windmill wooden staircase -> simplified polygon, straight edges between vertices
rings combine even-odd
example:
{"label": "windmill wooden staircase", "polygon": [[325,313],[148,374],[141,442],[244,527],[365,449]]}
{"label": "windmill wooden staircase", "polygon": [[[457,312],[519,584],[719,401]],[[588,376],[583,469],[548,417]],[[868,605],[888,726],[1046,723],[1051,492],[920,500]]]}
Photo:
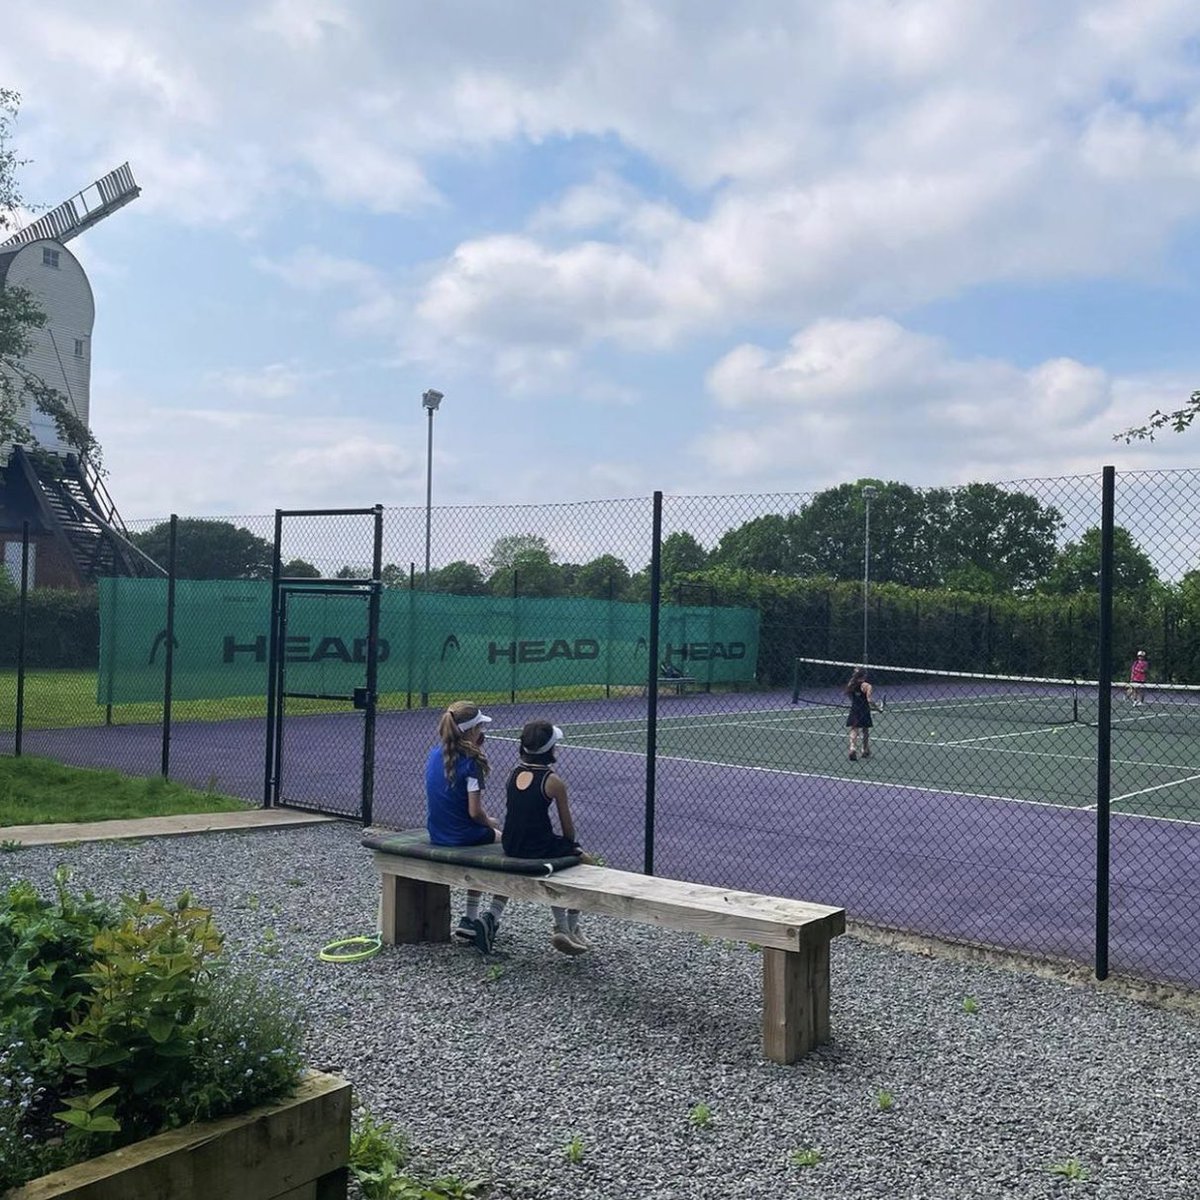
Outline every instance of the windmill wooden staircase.
{"label": "windmill wooden staircase", "polygon": [[7,472],[23,482],[31,498],[41,532],[52,536],[76,572],[80,585],[91,585],[105,576],[146,577],[163,576],[167,572],[133,543],[98,471],[86,460],[72,454],[62,458],[50,454],[30,452],[18,445],[12,451]]}

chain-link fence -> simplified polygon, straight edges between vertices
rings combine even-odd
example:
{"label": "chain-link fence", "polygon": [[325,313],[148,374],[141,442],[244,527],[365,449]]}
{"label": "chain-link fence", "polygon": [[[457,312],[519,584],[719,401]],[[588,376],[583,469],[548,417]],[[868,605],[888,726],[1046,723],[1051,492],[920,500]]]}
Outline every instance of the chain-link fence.
{"label": "chain-link fence", "polygon": [[[457,697],[480,701],[494,718],[487,744],[497,783],[508,773],[523,722],[544,716],[568,730],[559,768],[573,789],[582,837],[614,866],[841,905],[856,920],[927,935],[1068,958],[1182,983],[1200,984],[1200,727],[1195,724],[1200,681],[1200,471],[1123,473],[1107,525],[1101,475],[917,490],[893,483],[855,483],[812,494],[666,498],[652,499],[555,505],[384,510],[376,570],[371,519],[359,514],[293,515],[279,522],[278,588],[272,592],[275,518],[176,521],[173,579],[101,579],[94,590],[27,595],[22,751],[140,774],[166,773],[193,786],[354,816],[369,793],[374,823],[400,828],[424,823],[422,767],[441,710]],[[146,522],[130,530],[134,542],[166,567],[171,522]],[[378,574],[377,679],[369,688],[370,579]],[[274,636],[281,703],[270,729],[265,716]],[[6,672],[0,701],[16,720],[16,671]],[[19,595],[0,594],[16,629]],[[850,678],[865,663],[869,695]],[[15,664],[15,632],[4,649]]]}

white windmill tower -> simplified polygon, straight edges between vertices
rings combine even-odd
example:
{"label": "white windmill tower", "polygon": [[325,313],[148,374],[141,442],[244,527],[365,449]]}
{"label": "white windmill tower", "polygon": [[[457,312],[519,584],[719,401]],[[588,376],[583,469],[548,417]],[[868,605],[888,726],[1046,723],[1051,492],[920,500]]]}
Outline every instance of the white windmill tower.
{"label": "white windmill tower", "polygon": [[[133,545],[96,468],[61,437],[54,421],[39,409],[17,379],[17,392],[25,397],[19,417],[32,434],[34,446],[0,444],[0,540],[4,541],[4,562],[11,572],[19,561],[22,524],[28,519],[36,553],[33,577],[43,586],[85,586],[105,575],[141,575],[160,570]],[[19,287],[28,291],[46,317],[44,327],[30,331],[30,346],[17,368],[59,392],[68,410],[85,428],[89,426],[91,341],[95,309],[91,287],[79,262],[65,244],[141,194],[128,164],[123,164],[0,244],[0,288]]]}

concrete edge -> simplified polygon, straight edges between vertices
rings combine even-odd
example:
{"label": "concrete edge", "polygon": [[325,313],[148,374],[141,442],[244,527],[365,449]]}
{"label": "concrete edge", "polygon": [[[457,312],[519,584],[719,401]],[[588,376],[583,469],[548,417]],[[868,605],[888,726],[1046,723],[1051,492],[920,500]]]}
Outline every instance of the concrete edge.
{"label": "concrete edge", "polygon": [[22,847],[99,841],[140,839],[150,837],[183,836],[202,833],[283,828],[335,822],[343,818],[288,809],[254,809],[225,812],[182,814],[158,817],[40,825],[0,826],[0,843],[17,843]]}

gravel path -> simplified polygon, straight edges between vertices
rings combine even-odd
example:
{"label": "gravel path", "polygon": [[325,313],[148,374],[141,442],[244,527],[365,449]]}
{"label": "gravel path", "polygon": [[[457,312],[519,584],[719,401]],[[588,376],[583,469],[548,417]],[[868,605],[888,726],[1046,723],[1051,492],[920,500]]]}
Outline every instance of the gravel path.
{"label": "gravel path", "polygon": [[[315,958],[326,941],[374,928],[378,888],[354,826],[335,826],[34,848],[0,856],[0,876],[25,877],[45,887],[56,863],[70,864],[76,883],[108,895],[141,888],[170,899],[186,886],[214,910],[236,956],[295,986],[312,1015],[312,1065],[347,1074],[364,1103],[408,1132],[427,1168],[492,1180],[492,1200],[757,1200],[761,1198],[940,1198],[1079,1196],[1146,1200],[1200,1197],[1200,1020],[1098,990],[985,965],[927,957],[845,936],[833,942],[833,1044],[788,1068],[760,1057],[760,960],[752,949],[605,919],[584,919],[598,950],[573,961],[550,948],[548,911],[531,905],[510,906],[499,941],[507,956],[486,963],[472,951],[451,946],[391,948],[362,964],[331,966]],[[1070,1182],[1047,1168],[1079,1159],[1087,1178]],[[821,1152],[816,1166],[795,1165],[792,1152],[813,1146]],[[576,1136],[583,1160],[568,1164],[563,1149]],[[712,1110],[706,1126],[690,1119],[699,1103]],[[880,1111],[881,1091],[895,1098],[890,1111]]]}

